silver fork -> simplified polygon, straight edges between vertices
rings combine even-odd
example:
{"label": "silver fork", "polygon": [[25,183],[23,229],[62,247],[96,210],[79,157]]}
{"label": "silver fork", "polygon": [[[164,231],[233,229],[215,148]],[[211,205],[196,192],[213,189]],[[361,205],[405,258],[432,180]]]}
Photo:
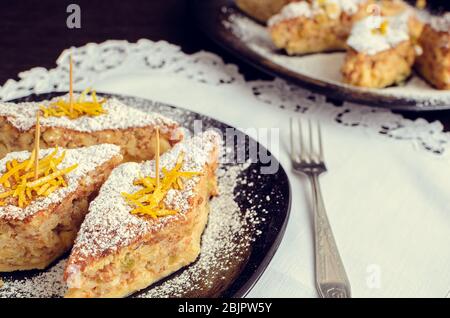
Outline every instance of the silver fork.
{"label": "silver fork", "polygon": [[[314,137],[311,121],[308,121],[309,146],[306,146],[303,134],[302,124],[299,118],[297,122],[291,117],[290,128],[291,156],[294,171],[298,173],[302,173],[308,176],[311,182],[313,195],[314,225],[315,245],[315,264],[316,286],[321,297],[326,298],[347,298],[351,297],[351,288],[341,259],[333,235],[328,219],[325,208],[319,182],[319,175],[327,171],[324,160],[324,156],[321,129],[319,124],[317,124],[317,137]],[[297,144],[300,148],[297,152]]]}

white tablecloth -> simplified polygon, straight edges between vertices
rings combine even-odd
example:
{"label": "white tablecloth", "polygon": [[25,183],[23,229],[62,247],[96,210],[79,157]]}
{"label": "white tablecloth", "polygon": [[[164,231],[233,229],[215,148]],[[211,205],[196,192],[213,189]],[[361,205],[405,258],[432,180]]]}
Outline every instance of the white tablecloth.
{"label": "white tablecloth", "polygon": [[[324,131],[326,160],[330,171],[321,178],[328,215],[352,286],[353,297],[449,297],[450,287],[450,141],[449,134],[443,133],[441,123],[428,123],[423,120],[412,122],[388,111],[348,104],[338,107],[326,103],[325,98],[280,80],[246,82],[233,65],[225,65],[218,56],[202,52],[192,55],[183,54],[178,47],[162,42],[139,41],[136,45],[125,42],[108,42],[98,45],[91,44],[72,50],[76,62],[75,75],[79,78],[76,89],[92,86],[99,91],[127,94],[165,102],[211,116],[239,128],[280,128],[280,143],[275,143],[259,140],[278,156],[291,181],[293,198],[291,215],[283,241],[268,268],[248,296],[255,297],[316,297],[314,274],[313,239],[309,184],[291,172],[287,149],[289,117],[296,116],[320,121]],[[0,97],[4,100],[35,93],[67,89],[67,51],[58,60],[58,67],[52,70],[37,68],[21,74],[21,81],[9,81],[0,88]]]}

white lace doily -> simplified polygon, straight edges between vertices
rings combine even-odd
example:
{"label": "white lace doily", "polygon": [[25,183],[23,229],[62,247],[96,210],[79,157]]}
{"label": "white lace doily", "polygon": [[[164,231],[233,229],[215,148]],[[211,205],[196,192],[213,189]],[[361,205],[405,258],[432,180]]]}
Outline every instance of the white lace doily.
{"label": "white lace doily", "polygon": [[[351,283],[354,297],[443,297],[450,292],[450,249],[450,210],[448,202],[450,186],[449,134],[444,132],[441,122],[430,123],[423,119],[412,121],[385,109],[379,109],[344,102],[341,106],[332,105],[325,97],[279,79],[271,81],[245,81],[235,65],[226,64],[216,55],[202,51],[188,56],[178,47],[165,42],[141,40],[136,43],[121,41],[109,41],[71,49],[75,63],[75,88],[79,90],[92,86],[99,91],[132,95],[153,99],[183,107],[217,118],[234,126],[254,129],[246,132],[257,138],[260,128],[276,128],[280,132],[274,143],[259,138],[260,142],[277,155],[289,176],[292,189],[292,210],[285,236],[272,262],[249,295],[254,297],[315,296],[313,237],[311,222],[308,183],[291,172],[286,142],[289,138],[286,127],[291,116],[300,116],[321,121],[324,136],[326,160],[329,172],[321,178],[327,212]],[[68,90],[68,49],[61,54],[54,69],[35,68],[20,74],[18,81],[8,80],[0,89],[0,100],[8,100],[36,93]]]}
{"label": "white lace doily", "polygon": [[[344,102],[340,108],[326,101],[326,97],[278,79],[271,81],[254,81],[246,82],[235,65],[225,64],[221,58],[214,54],[206,52],[200,52],[190,55],[183,53],[179,47],[163,41],[156,42],[141,40],[136,43],[129,43],[125,41],[109,41],[99,44],[90,43],[82,47],[71,49],[77,70],[75,78],[75,89],[81,89],[110,76],[126,75],[132,73],[162,73],[179,75],[192,80],[213,85],[235,85],[244,86],[253,93],[256,98],[268,104],[281,108],[305,113],[311,111],[328,113],[338,123],[348,126],[361,126],[368,127],[377,132],[391,138],[413,141],[434,153],[442,154],[449,145],[449,134],[443,132],[443,125],[439,122],[429,123],[422,119],[410,120],[385,109],[380,109]],[[55,91],[68,91],[67,75],[69,50],[65,50],[56,61],[57,67],[49,70],[39,67],[20,73],[18,81],[8,80],[0,89],[0,100],[8,100],[25,96],[33,93],[37,94]]]}

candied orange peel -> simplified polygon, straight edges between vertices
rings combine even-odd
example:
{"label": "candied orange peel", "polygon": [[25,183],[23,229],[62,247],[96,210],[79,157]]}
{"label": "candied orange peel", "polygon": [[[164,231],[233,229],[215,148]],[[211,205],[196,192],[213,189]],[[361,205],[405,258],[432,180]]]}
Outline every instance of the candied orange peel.
{"label": "candied orange peel", "polygon": [[36,160],[36,150],[32,151],[30,158],[20,163],[15,159],[6,162],[6,172],[0,178],[0,184],[3,188],[4,192],[0,193],[0,206],[4,206],[7,203],[14,203],[21,208],[28,206],[34,200],[38,197],[47,196],[59,189],[67,186],[64,176],[79,166],[76,164],[61,170],[56,167],[62,162],[65,157],[65,151],[57,157],[58,147],[53,152],[41,159],[38,159],[38,164],[37,179],[35,176],[34,164]]}
{"label": "candied orange peel", "polygon": [[143,188],[132,194],[130,194],[123,192],[122,195],[129,204],[135,208],[130,212],[133,214],[150,216],[151,218],[155,218],[176,214],[178,211],[171,209],[167,209],[164,203],[164,199],[170,189],[182,190],[184,187],[184,180],[203,174],[199,172],[180,171],[184,158],[184,153],[181,152],[173,169],[169,170],[163,167],[162,170],[163,176],[160,180],[159,185],[157,185],[156,177],[139,177],[134,183],[134,185],[142,186]]}
{"label": "candied orange peel", "polygon": [[384,20],[380,25],[378,28],[376,28],[372,29],[372,33],[375,34],[377,34],[386,35],[388,31],[389,26],[389,22],[388,20]]}
{"label": "candied orange peel", "polygon": [[[78,98],[78,99],[72,102],[61,99],[59,99],[48,106],[40,106],[40,109],[43,113],[44,117],[63,117],[65,116],[71,119],[75,119],[84,116],[90,116],[95,117],[106,113],[106,111],[103,107],[103,105],[107,100],[104,98],[100,100],[97,98],[96,91],[88,88],[82,92]],[[90,92],[91,100],[86,100]]]}

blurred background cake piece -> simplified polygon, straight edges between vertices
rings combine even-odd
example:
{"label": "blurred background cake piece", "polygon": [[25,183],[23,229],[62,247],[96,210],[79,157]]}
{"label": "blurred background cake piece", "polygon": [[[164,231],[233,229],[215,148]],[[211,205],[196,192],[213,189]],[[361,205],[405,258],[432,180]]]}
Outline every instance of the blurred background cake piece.
{"label": "blurred background cake piece", "polygon": [[278,13],[282,8],[282,7],[291,2],[299,1],[297,0],[236,0],[236,5],[243,11],[250,16],[262,22],[266,22],[270,17]]}
{"label": "blurred background cake piece", "polygon": [[274,16],[268,21],[269,31],[272,39],[276,47],[284,50],[290,55],[323,52],[342,50],[346,48],[346,41],[353,25],[357,21],[371,14],[369,6],[374,2],[370,0],[313,0],[309,1],[302,1],[289,4],[282,9],[280,13]]}
{"label": "blurred background cake piece", "polygon": [[351,34],[347,42],[349,47],[342,70],[343,81],[348,84],[362,87],[375,88],[382,88],[400,83],[406,79],[411,73],[413,64],[415,60],[416,50],[409,34],[408,15],[403,15],[392,17],[371,16],[355,24]]}
{"label": "blurred background cake piece", "polygon": [[442,16],[432,18],[426,26],[419,40],[419,44],[421,48],[422,54],[417,58],[416,69],[430,84],[439,89],[450,89],[450,12]]}

